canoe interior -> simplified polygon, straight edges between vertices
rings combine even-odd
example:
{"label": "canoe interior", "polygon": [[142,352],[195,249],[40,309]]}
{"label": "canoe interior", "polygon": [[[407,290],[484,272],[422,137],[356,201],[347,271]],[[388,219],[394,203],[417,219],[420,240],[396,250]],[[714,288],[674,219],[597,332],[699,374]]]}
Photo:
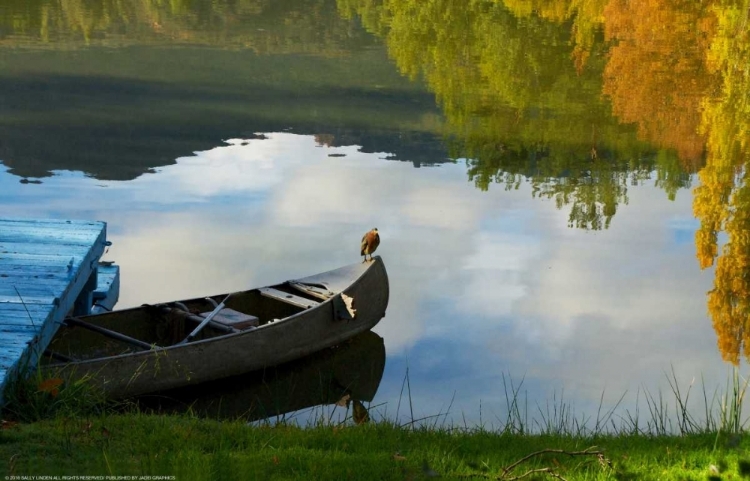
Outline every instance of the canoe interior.
{"label": "canoe interior", "polygon": [[[83,317],[86,323],[105,328],[152,345],[167,347],[183,341],[199,323],[174,303],[167,303],[151,306],[147,305],[140,307]],[[76,361],[100,358],[142,351],[143,349],[124,341],[112,338],[84,327],[64,324],[60,328],[48,347],[48,352],[57,354]],[[277,321],[301,312],[306,309],[277,299],[264,296],[257,290],[250,290],[234,294],[226,303],[226,307],[258,318],[258,327]],[[204,297],[180,301],[193,315],[210,312],[214,309],[214,304]],[[226,335],[227,331],[208,323],[193,340],[196,341]],[[285,285],[277,285],[272,288],[318,303],[322,301]],[[209,297],[216,303],[221,303],[227,295],[223,294]],[[59,358],[46,358],[45,364],[61,362]]]}

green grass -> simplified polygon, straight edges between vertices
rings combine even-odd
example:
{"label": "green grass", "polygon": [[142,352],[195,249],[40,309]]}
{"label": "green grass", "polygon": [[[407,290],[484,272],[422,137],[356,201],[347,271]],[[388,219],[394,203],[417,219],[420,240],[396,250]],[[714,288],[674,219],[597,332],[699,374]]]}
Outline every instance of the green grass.
{"label": "green grass", "polygon": [[[448,479],[467,478],[511,479],[533,469],[550,469],[564,479],[664,479],[668,480],[707,479],[714,468],[723,479],[741,479],[741,466],[750,461],[750,441],[744,438],[715,446],[715,436],[709,433],[670,437],[629,435],[583,438],[561,435],[518,435],[494,433],[481,430],[407,429],[385,422],[341,426],[323,425],[305,428],[286,425],[249,426],[241,422],[220,422],[183,416],[163,416],[139,414],[123,414],[84,418],[61,418],[7,427],[0,432],[0,465],[6,465],[3,475],[39,476],[48,475],[174,476],[179,480],[206,479],[422,479],[433,471]],[[502,478],[503,469],[531,453],[547,449],[582,451],[593,447],[603,455],[568,455],[562,452],[541,454],[520,464]]]}
{"label": "green grass", "polygon": [[[0,431],[0,476],[173,476],[175,480],[294,479],[425,479],[437,476],[447,479],[680,480],[750,479],[750,438],[746,437],[742,409],[747,383],[734,368],[724,392],[708,393],[704,384],[698,396],[693,394],[694,383],[681,387],[673,371],[668,376],[671,393],[642,393],[648,408],[614,415],[618,405],[600,410],[591,418],[576,417],[563,396],[530,409],[522,394],[522,384],[505,378],[507,418],[497,427],[454,425],[444,413],[398,425],[381,412],[386,406],[370,406],[371,422],[355,425],[348,409],[341,417],[319,407],[309,412],[303,427],[294,416],[248,424],[242,420],[219,422],[188,414],[160,415],[142,412],[134,405],[110,405],[83,384],[61,385],[57,391],[37,376],[14,386]],[[401,407],[413,412],[411,393],[407,372]],[[705,405],[705,415],[698,419],[692,414],[698,401]]]}
{"label": "green grass", "polygon": [[3,418],[28,423],[57,417],[68,416],[78,417],[105,413],[123,409],[129,403],[110,401],[106,399],[103,392],[93,388],[86,377],[72,382],[65,382],[61,379],[45,377],[40,369],[36,369],[28,378],[13,377],[3,393],[5,403],[2,409]]}

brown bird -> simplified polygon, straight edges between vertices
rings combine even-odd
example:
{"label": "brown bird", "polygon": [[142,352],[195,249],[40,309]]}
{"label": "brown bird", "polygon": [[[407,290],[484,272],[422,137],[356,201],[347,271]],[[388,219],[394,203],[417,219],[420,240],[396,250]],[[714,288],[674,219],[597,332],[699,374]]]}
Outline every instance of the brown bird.
{"label": "brown bird", "polygon": [[372,253],[376,250],[379,245],[380,241],[378,230],[377,228],[373,228],[363,236],[361,243],[361,255],[366,257],[363,262],[367,262],[367,255],[370,255],[370,261],[372,261]]}

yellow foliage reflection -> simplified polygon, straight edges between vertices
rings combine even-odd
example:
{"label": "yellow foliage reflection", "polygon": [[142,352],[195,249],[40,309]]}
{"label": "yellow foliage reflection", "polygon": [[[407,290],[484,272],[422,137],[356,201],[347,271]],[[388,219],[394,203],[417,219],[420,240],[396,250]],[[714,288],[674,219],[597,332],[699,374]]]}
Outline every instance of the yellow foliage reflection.
{"label": "yellow foliage reflection", "polygon": [[[739,364],[740,356],[750,359],[750,177],[750,69],[750,36],[748,32],[748,1],[742,2],[720,2],[712,8],[718,20],[717,34],[713,38],[705,60],[710,69],[720,75],[722,82],[719,98],[706,98],[703,103],[702,131],[707,137],[706,148],[707,152],[706,165],[699,173],[701,185],[695,189],[694,213],[701,222],[700,228],[696,233],[696,254],[702,269],[716,263],[714,287],[708,294],[708,307],[718,338],[719,348],[724,359],[735,364]],[[719,234],[723,231],[726,237],[719,253]]]}
{"label": "yellow foliage reflection", "polygon": [[[676,189],[689,184],[689,173],[699,171],[700,186],[694,190],[694,213],[701,223],[696,235],[696,253],[701,269],[716,264],[714,288],[708,293],[708,306],[723,359],[736,364],[741,356],[750,357],[750,103],[749,1],[635,0],[504,0],[457,2],[452,1],[340,0],[339,7],[348,15],[359,14],[368,30],[386,38],[389,51],[402,73],[412,78],[422,76],[435,94],[447,118],[448,136],[453,139],[455,155],[467,158],[469,176],[481,190],[496,182],[515,189],[524,178],[532,185],[534,195],[555,200],[558,207],[571,206],[570,226],[591,229],[606,228],[620,203],[627,203],[627,186],[648,178],[655,169],[657,182],[673,199]],[[622,123],[636,126],[637,139],[623,129]],[[659,151],[649,152],[637,141],[644,141]],[[596,103],[604,95],[610,105]],[[588,97],[578,102],[573,93]],[[719,238],[727,237],[719,249]]]}
{"label": "yellow foliage reflection", "polygon": [[478,188],[485,190],[494,182],[515,189],[524,178],[533,186],[533,196],[553,200],[558,208],[569,208],[569,226],[594,230],[608,227],[619,205],[628,203],[628,187],[647,180],[657,170],[656,182],[672,199],[677,189],[689,185],[690,177],[679,169],[673,147],[666,142],[656,149],[649,143],[638,139],[637,130],[631,125],[624,125],[611,115],[611,105],[602,96],[602,74],[606,59],[606,45],[602,42],[603,0],[520,0],[470,1],[338,0],[340,11],[348,18],[358,15],[366,29],[385,38],[389,53],[403,75],[413,79],[423,78],[446,116],[445,134],[451,141],[451,157],[468,159],[468,175]]}

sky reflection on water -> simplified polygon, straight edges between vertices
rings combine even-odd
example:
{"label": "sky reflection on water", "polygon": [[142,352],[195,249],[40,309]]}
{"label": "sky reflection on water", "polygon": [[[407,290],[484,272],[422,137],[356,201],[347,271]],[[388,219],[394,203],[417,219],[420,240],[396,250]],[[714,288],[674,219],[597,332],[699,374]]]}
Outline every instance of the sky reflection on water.
{"label": "sky reflection on water", "polygon": [[668,390],[664,373],[674,365],[678,378],[686,383],[704,376],[711,393],[715,383],[723,383],[729,370],[716,348],[716,335],[706,314],[705,294],[711,287],[713,270],[700,271],[692,242],[696,225],[688,192],[680,192],[672,203],[650,183],[628,189],[629,205],[621,206],[610,228],[599,232],[567,228],[567,209],[558,210],[552,201],[534,199],[527,184],[507,191],[498,186],[484,193],[467,182],[464,162],[414,170],[411,164],[384,160],[388,153],[361,153],[356,146],[331,148],[317,144],[313,136],[269,132],[268,139],[234,139],[127,182],[97,180],[78,173],[58,172],[39,185],[19,183],[18,176],[0,173],[0,206],[5,216],[105,219],[113,245],[106,257],[122,266],[121,307],[224,292],[311,274],[357,261],[360,235],[377,226],[383,239],[377,254],[382,255],[389,273],[391,296],[387,315],[374,330],[385,339],[387,367],[374,404],[387,403],[388,412],[394,415],[407,365],[416,418],[445,410],[456,392],[451,414],[459,421],[479,422],[481,404],[484,421],[504,412],[503,374],[523,383],[531,402],[545,402],[562,389],[578,411],[592,414],[604,390],[606,402],[614,402],[627,390],[626,406],[631,406],[639,387]]}

